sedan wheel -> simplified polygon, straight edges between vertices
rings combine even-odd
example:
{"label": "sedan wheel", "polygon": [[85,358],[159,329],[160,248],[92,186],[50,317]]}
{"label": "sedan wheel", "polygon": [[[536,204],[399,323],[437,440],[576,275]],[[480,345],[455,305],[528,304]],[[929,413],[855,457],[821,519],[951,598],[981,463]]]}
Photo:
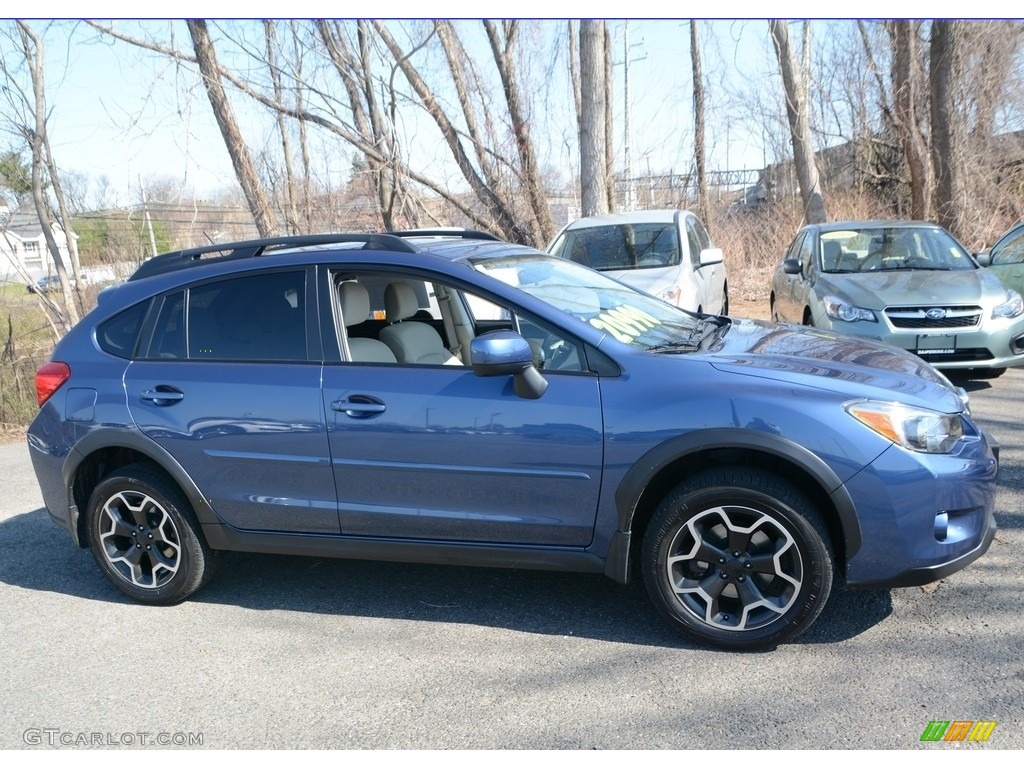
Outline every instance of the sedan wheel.
{"label": "sedan wheel", "polygon": [[822,610],[832,586],[832,562],[826,529],[805,495],[778,477],[755,469],[733,468],[704,471],[681,484],[660,506],[644,538],[643,569],[646,585],[656,607],[675,629],[699,641],[724,648],[745,649],[773,647],[805,630]]}

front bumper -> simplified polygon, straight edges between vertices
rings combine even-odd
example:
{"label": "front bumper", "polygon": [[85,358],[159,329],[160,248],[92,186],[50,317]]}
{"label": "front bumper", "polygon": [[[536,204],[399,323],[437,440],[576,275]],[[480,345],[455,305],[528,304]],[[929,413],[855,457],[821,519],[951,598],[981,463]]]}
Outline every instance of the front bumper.
{"label": "front bumper", "polygon": [[963,568],[984,554],[993,540],[996,528],[993,515],[998,467],[996,452],[982,433],[963,439],[956,452],[946,455],[920,454],[894,446],[886,450],[878,459],[847,482],[846,489],[855,501],[861,526],[862,546],[847,562],[847,585],[858,588],[886,588],[922,585],[945,577]]}
{"label": "front bumper", "polygon": [[1009,320],[988,320],[979,327],[943,330],[895,328],[884,318],[877,322],[846,322],[832,319],[823,315],[818,325],[833,331],[879,340],[916,354],[937,368],[948,370],[979,368],[1000,368],[1024,365],[1024,318]]}

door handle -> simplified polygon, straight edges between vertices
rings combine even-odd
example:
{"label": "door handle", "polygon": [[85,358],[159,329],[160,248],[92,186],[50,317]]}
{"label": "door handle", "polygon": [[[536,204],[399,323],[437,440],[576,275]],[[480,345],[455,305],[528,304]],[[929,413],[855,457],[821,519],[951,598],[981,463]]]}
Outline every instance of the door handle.
{"label": "door handle", "polygon": [[353,395],[348,398],[337,400],[331,403],[332,410],[342,412],[353,418],[366,418],[376,414],[383,413],[386,409],[386,405],[381,401],[368,395]]}
{"label": "door handle", "polygon": [[184,396],[183,392],[167,385],[159,385],[153,389],[143,391],[139,396],[143,400],[152,402],[157,405],[168,405],[183,400]]}

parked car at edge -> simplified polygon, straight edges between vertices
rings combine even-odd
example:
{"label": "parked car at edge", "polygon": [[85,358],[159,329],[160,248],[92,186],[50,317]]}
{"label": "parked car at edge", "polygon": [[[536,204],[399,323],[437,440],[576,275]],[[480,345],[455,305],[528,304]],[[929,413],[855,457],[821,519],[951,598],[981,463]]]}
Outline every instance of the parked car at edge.
{"label": "parked car at edge", "polygon": [[801,229],[773,275],[770,297],[771,318],[884,341],[914,353],[941,370],[969,370],[980,376],[998,376],[1009,366],[1024,365],[1024,303],[1019,292],[1005,287],[993,271],[981,268],[962,245],[944,228],[925,222],[860,221],[810,225]]}
{"label": "parked car at edge", "polygon": [[987,267],[996,274],[1005,286],[1024,294],[1024,222],[1020,222],[1003,234],[993,247],[988,252],[978,254],[977,259],[980,264]]}
{"label": "parked car at edge", "polygon": [[768,648],[790,639],[815,622],[835,583],[871,588],[921,585],[959,570],[986,552],[995,534],[996,446],[971,418],[966,394],[914,355],[871,340],[749,320],[689,313],[579,264],[477,233],[305,235],[209,246],[154,257],[127,281],[101,291],[97,306],[59,342],[35,379],[41,409],[28,430],[29,451],[49,515],[79,546],[90,548],[103,574],[116,588],[143,604],[176,604],[205,586],[221,550],[601,573],[622,584],[639,573],[657,610],[671,626],[695,640],[730,649]]}
{"label": "parked car at edge", "polygon": [[[61,290],[59,277],[54,274],[49,275],[45,275],[39,278],[33,283],[27,284],[27,291],[31,293],[47,293]],[[69,278],[69,283],[72,290],[76,284],[75,279]]]}
{"label": "parked car at edge", "polygon": [[684,309],[715,314],[728,314],[728,288],[727,273],[721,249],[714,247],[703,223],[692,212],[676,210],[650,210],[589,217],[576,220],[561,230],[548,247],[548,252],[603,272],[634,287]]}

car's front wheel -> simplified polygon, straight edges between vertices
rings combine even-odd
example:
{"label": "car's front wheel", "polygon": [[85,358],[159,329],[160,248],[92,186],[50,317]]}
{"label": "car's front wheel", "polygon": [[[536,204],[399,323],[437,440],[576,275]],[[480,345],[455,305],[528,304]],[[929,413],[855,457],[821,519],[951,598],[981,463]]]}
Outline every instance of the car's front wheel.
{"label": "car's front wheel", "polygon": [[981,368],[971,369],[969,375],[977,379],[992,379],[1000,377],[1007,371],[1007,367],[997,367],[995,368]]}
{"label": "car's front wheel", "polygon": [[706,470],[686,480],[664,499],[655,514],[643,539],[642,569],[646,587],[656,608],[676,630],[702,643],[734,650],[771,648],[796,636],[814,622],[828,600],[833,578],[833,564],[826,527],[807,497],[791,484],[776,475],[758,469],[737,467]]}
{"label": "car's front wheel", "polygon": [[212,574],[215,557],[203,538],[193,511],[181,491],[164,473],[148,463],[138,463],[122,468],[99,483],[91,495],[87,512],[91,550],[105,576],[121,591],[140,602],[163,605],[173,604],[186,599],[206,583]]}

